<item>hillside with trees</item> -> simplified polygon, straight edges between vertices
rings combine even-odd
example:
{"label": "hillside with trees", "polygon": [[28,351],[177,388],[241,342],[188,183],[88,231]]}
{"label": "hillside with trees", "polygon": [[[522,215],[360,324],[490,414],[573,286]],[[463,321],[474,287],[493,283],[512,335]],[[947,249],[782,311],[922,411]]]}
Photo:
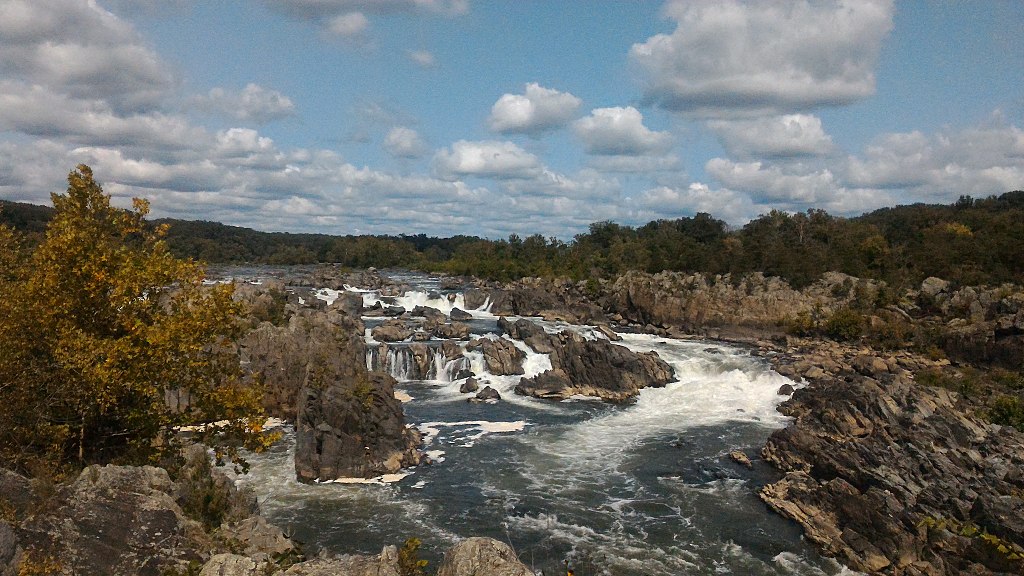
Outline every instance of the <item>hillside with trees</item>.
{"label": "hillside with trees", "polygon": [[[1019,243],[1024,236],[1024,190],[981,199],[962,197],[951,205],[919,204],[880,209],[854,218],[837,217],[815,208],[801,213],[769,212],[736,229],[706,213],[672,220],[657,220],[635,228],[608,221],[598,222],[568,241],[536,235],[495,240],[466,236],[435,238],[421,234],[393,236],[270,233],[205,221],[157,220],[154,225],[167,227],[166,241],[173,255],[218,264],[296,264],[333,263],[348,267],[408,268],[505,280],[528,276],[567,276],[574,279],[611,278],[630,270],[657,272],[665,270],[740,275],[757,271],[783,278],[796,288],[808,285],[830,269],[859,277],[883,280],[895,287],[912,285],[932,275],[966,285],[1024,281],[1024,264]],[[52,210],[35,205],[1,202],[0,222],[38,239]]]}

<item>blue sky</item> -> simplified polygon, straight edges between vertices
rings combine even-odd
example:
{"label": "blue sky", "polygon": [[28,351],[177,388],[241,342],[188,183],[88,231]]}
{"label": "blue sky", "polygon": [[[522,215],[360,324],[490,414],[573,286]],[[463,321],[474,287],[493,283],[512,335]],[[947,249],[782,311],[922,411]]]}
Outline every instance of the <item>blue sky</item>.
{"label": "blue sky", "polygon": [[150,199],[154,216],[212,220],[269,231],[504,236],[538,234],[569,239],[597,220],[633,224],[706,212],[737,225],[775,208],[795,212],[817,207],[845,216],[899,203],[955,201],[960,195],[987,196],[1024,187],[1024,2],[712,1],[228,0],[0,0],[0,198],[45,204],[75,164],[88,163],[117,203],[127,206],[134,195]]}

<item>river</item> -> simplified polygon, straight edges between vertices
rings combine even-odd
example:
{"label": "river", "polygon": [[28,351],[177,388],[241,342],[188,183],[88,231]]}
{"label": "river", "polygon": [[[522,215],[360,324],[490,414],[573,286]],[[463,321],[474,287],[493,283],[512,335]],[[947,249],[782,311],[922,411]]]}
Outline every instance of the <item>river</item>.
{"label": "river", "polygon": [[[776,410],[779,386],[789,382],[744,347],[703,341],[670,339],[641,334],[624,334],[622,344],[636,351],[654,350],[675,369],[676,381],[660,389],[643,389],[635,404],[612,405],[585,399],[556,402],[517,396],[511,391],[519,377],[487,375],[480,358],[468,355],[480,384],[495,387],[503,398],[495,403],[469,403],[443,368],[426,381],[402,378],[397,389],[412,398],[404,404],[407,421],[424,432],[433,464],[419,466],[398,482],[386,484],[301,484],[294,480],[294,436],[290,429],[268,453],[250,457],[251,472],[238,481],[256,488],[264,515],[315,552],[378,553],[382,546],[415,537],[423,542],[422,554],[436,570],[438,555],[461,537],[486,535],[510,543],[524,562],[548,576],[573,568],[576,575],[640,576],[704,574],[825,575],[854,574],[831,560],[822,558],[802,539],[798,526],[769,511],[756,495],[757,488],[778,476],[756,456],[769,434],[787,422]],[[409,306],[425,303],[448,312],[453,304],[448,298],[430,299],[427,293],[440,289],[433,278],[403,275],[416,289],[392,302]],[[473,311],[473,333],[496,338],[497,318],[484,309]],[[525,366],[528,377],[550,366],[547,357],[530,352]],[[753,471],[728,459],[731,450],[743,450],[755,461]],[[588,328],[543,323],[548,330],[574,329],[590,337],[599,337]],[[371,305],[381,297],[366,291],[363,302]],[[385,366],[401,378],[400,367]]]}

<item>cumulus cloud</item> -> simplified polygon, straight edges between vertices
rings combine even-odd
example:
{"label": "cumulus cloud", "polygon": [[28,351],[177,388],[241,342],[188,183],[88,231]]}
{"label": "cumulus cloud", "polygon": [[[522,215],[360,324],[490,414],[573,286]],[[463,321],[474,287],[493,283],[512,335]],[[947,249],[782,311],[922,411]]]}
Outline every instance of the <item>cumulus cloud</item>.
{"label": "cumulus cloud", "polygon": [[633,107],[594,108],[589,116],[576,121],[573,126],[574,131],[582,142],[587,153],[598,155],[611,155],[638,156],[665,153],[672,145],[672,139],[669,133],[652,131],[643,125],[643,115]]}
{"label": "cumulus cloud", "polygon": [[538,158],[510,141],[469,141],[461,140],[454,143],[450,149],[444,148],[437,152],[433,160],[434,170],[439,177],[448,180],[455,180],[467,176],[487,177],[501,179],[534,178],[542,174],[542,165]]}
{"label": "cumulus cloud", "polygon": [[633,46],[629,55],[643,73],[645,98],[669,110],[704,115],[764,114],[794,111],[816,106],[849,104],[874,94],[875,87],[874,71],[883,40],[894,25],[892,0],[767,2],[731,0],[697,1],[673,0],[664,11],[678,26],[672,34],[659,34]]}
{"label": "cumulus cloud", "polygon": [[760,161],[750,162],[735,162],[720,158],[713,158],[706,163],[705,169],[708,174],[729,188],[750,193],[755,200],[763,202],[773,201],[787,204],[819,204],[827,201],[841,190],[842,186],[835,175],[827,168],[816,170],[808,170],[801,165],[789,166],[768,165]]}
{"label": "cumulus cloud", "polygon": [[157,107],[175,80],[159,57],[143,43],[131,26],[92,2],[70,2],[66,0],[7,0],[4,6],[4,16],[0,21],[0,74],[9,79],[40,86],[72,98],[101,100],[118,113],[137,113]]}
{"label": "cumulus cloud", "polygon": [[505,94],[499,98],[493,106],[488,121],[491,130],[503,133],[521,133],[533,136],[562,127],[572,119],[582,102],[579,98],[569,93],[543,87],[536,83],[527,83],[523,94]]}
{"label": "cumulus cloud", "polygon": [[952,200],[963,194],[982,196],[1019,189],[1024,181],[1024,131],[1015,126],[996,125],[954,130],[945,130],[930,136],[918,131],[882,135],[867,147],[863,155],[850,157],[844,175],[852,185],[863,187],[906,190],[917,200]]}
{"label": "cumulus cloud", "polygon": [[817,116],[805,114],[790,114],[755,119],[733,120],[715,120],[708,122],[709,128],[716,133],[729,153],[735,156],[746,158],[760,156],[776,158],[825,155],[833,151],[834,147],[832,139],[822,128],[821,120]]}
{"label": "cumulus cloud", "polygon": [[386,136],[384,142],[385,149],[393,156],[403,158],[418,158],[423,156],[427,153],[427,148],[417,131],[407,127],[398,126],[391,129]]}
{"label": "cumulus cloud", "polygon": [[712,189],[705,183],[695,182],[683,187],[659,186],[644,191],[633,200],[633,220],[641,224],[659,218],[674,218],[691,216],[700,212],[708,213],[731,224],[738,225],[745,223],[759,214],[760,209],[748,195],[728,189]]}
{"label": "cumulus cloud", "polygon": [[198,108],[225,114],[237,120],[262,124],[275,120],[295,115],[295,106],[291,99],[276,90],[267,89],[252,83],[239,91],[233,91],[219,87],[211,89],[207,95],[197,97],[193,100]]}
{"label": "cumulus cloud", "polygon": [[437,65],[435,57],[431,52],[424,50],[411,50],[407,51],[407,55],[411,61],[424,68],[431,68]]}

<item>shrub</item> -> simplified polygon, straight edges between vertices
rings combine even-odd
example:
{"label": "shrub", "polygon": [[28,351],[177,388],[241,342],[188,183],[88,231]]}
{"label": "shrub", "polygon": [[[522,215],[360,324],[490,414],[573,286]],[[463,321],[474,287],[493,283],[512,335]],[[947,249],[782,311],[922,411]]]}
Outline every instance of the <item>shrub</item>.
{"label": "shrub", "polygon": [[1011,426],[1021,431],[1024,431],[1024,404],[1019,397],[1004,395],[1000,395],[993,402],[987,413],[988,419],[993,423],[1006,426]]}
{"label": "shrub", "polygon": [[853,340],[857,338],[862,334],[865,324],[864,316],[847,306],[843,306],[836,310],[826,321],[823,328],[826,335],[836,340],[843,341]]}

